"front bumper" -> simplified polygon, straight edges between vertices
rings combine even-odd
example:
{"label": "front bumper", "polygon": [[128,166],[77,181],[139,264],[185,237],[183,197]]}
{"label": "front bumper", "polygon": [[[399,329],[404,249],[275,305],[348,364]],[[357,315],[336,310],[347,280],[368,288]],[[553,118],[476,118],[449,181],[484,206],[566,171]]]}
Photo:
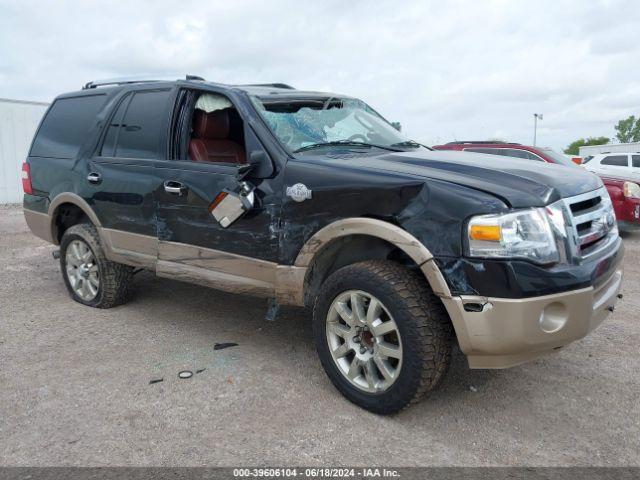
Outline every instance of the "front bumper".
{"label": "front bumper", "polygon": [[548,295],[519,299],[486,297],[466,295],[443,299],[456,331],[461,350],[467,355],[470,368],[507,368],[542,356],[585,336],[598,327],[611,312],[617,301],[623,275],[622,269],[619,264],[608,279],[597,286]]}

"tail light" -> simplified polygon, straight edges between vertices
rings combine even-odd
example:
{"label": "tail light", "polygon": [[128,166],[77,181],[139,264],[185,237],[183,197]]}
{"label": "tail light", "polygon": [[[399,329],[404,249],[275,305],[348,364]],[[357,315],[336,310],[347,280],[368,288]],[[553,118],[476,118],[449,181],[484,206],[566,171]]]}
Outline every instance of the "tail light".
{"label": "tail light", "polygon": [[581,165],[582,163],[582,158],[580,157],[572,157],[571,159],[573,163],[578,164],[576,165]]}
{"label": "tail light", "polygon": [[623,195],[627,198],[631,198],[640,199],[640,185],[633,182],[625,181],[623,185]]}
{"label": "tail light", "polygon": [[33,190],[31,180],[30,167],[28,163],[24,162],[22,165],[22,182],[23,190],[25,194],[33,194]]}

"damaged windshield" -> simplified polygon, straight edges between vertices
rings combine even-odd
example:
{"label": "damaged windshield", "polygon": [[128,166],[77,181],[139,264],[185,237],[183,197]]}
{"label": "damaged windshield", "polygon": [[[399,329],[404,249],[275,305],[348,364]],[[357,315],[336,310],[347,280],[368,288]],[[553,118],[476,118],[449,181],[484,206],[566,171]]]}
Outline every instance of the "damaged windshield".
{"label": "damaged windshield", "polygon": [[271,129],[282,143],[292,152],[310,151],[315,149],[348,147],[359,148],[374,148],[395,151],[419,148],[420,145],[405,138],[388,122],[362,101],[357,99],[333,97],[297,98],[261,98],[253,96],[252,101]]}

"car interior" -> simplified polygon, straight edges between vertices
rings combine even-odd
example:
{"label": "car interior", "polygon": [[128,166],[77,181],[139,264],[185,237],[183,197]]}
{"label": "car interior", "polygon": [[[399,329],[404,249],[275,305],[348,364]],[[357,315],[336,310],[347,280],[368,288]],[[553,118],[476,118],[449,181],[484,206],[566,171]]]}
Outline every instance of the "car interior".
{"label": "car interior", "polygon": [[177,122],[175,130],[178,138],[173,149],[173,158],[180,159],[186,159],[197,162],[203,162],[233,164],[245,164],[246,160],[243,121],[232,103],[224,96],[215,94],[193,91],[184,91],[178,102]]}

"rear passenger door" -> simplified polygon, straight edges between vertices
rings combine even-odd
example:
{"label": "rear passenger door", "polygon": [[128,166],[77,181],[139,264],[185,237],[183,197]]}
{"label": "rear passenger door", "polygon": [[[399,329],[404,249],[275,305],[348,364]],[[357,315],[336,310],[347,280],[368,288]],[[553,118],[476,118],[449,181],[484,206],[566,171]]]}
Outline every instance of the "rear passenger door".
{"label": "rear passenger door", "polygon": [[157,258],[157,241],[155,191],[160,183],[155,172],[156,163],[166,158],[165,141],[173,89],[134,90],[121,97],[111,115],[96,154],[88,164],[87,181],[93,191],[92,200],[95,210],[103,225],[103,236],[117,255],[125,256],[130,261],[146,266],[154,266]]}
{"label": "rear passenger door", "polygon": [[632,177],[635,181],[639,181],[640,179],[640,154],[634,155],[636,154],[632,155]]}

